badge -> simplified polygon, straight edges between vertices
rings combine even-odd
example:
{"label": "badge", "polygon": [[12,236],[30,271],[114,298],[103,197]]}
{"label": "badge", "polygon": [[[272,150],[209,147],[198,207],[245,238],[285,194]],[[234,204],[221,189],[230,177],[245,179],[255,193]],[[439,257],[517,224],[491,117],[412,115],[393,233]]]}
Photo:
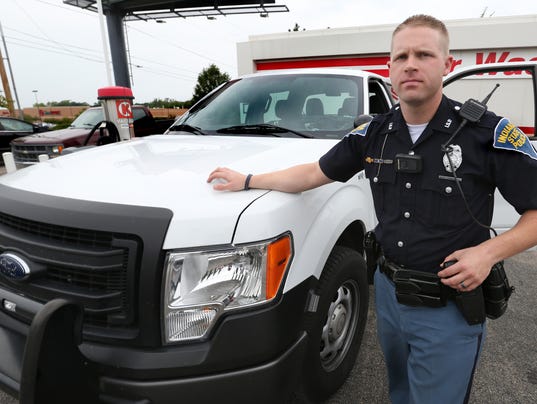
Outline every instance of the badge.
{"label": "badge", "polygon": [[502,118],[497,125],[494,132],[494,141],[493,146],[498,149],[517,151],[526,155],[535,160],[537,160],[537,153],[528,138],[519,128],[514,125],[506,118]]}
{"label": "badge", "polygon": [[[460,146],[451,144],[449,147],[450,151],[443,156],[443,163],[445,168],[447,172],[452,172],[452,165],[455,172],[459,168],[462,163],[462,150]],[[449,159],[451,160],[451,164],[450,163]],[[447,156],[449,152],[449,157]]]}

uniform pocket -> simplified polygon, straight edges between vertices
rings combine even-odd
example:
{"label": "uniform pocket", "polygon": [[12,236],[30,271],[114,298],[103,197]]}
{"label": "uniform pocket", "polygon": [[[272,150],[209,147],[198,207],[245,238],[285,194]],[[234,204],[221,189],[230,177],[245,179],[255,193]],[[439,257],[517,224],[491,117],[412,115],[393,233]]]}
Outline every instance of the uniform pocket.
{"label": "uniform pocket", "polygon": [[453,225],[466,218],[470,218],[469,212],[466,209],[463,198],[457,185],[457,181],[461,186],[467,200],[471,200],[475,191],[472,177],[468,176],[458,175],[458,181],[448,174],[446,175],[439,175],[435,176],[429,175],[424,176],[422,184],[423,195],[418,199],[417,204],[424,220],[435,225]]}

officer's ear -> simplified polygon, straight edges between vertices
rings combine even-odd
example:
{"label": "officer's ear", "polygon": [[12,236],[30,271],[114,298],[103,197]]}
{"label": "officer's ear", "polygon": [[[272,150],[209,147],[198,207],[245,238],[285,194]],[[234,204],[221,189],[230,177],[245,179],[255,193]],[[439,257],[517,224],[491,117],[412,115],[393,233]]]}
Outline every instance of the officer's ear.
{"label": "officer's ear", "polygon": [[451,72],[454,60],[454,59],[453,55],[449,54],[446,58],[445,61],[444,76],[445,76]]}

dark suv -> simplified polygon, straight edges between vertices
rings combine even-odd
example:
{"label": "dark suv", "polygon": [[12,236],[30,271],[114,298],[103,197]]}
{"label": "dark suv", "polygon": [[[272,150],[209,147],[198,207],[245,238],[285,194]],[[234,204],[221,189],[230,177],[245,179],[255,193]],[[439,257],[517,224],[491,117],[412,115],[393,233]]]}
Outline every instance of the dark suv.
{"label": "dark suv", "polygon": [[41,132],[49,130],[44,126],[40,126],[18,119],[7,117],[0,117],[0,152],[5,152],[10,150],[10,142],[14,139],[19,137]]}

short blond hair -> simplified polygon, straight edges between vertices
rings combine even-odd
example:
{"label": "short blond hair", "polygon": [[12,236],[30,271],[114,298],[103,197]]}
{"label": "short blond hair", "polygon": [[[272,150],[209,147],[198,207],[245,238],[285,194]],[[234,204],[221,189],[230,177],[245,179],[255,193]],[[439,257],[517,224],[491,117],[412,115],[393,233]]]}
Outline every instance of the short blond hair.
{"label": "short blond hair", "polygon": [[445,53],[448,54],[449,52],[449,34],[447,29],[444,23],[436,18],[429,15],[422,14],[418,14],[409,17],[404,21],[396,27],[392,34],[392,42],[395,35],[399,32],[405,28],[410,27],[427,27],[440,32],[441,36],[443,40],[443,45]]}

